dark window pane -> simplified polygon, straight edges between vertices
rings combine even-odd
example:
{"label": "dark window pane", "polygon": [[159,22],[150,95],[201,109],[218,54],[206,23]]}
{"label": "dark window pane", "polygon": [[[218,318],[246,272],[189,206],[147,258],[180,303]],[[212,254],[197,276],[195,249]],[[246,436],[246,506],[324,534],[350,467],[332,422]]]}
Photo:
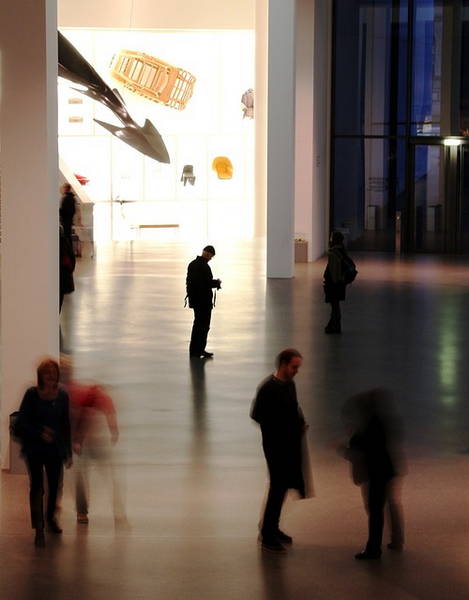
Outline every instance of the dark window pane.
{"label": "dark window pane", "polygon": [[334,111],[335,135],[384,135],[403,134],[406,108],[407,18],[407,2],[392,0],[350,0],[346,2],[338,0],[335,4],[335,49],[334,80],[335,104]]}
{"label": "dark window pane", "polygon": [[392,250],[394,246],[394,234],[396,211],[403,208],[405,193],[405,145],[403,141],[384,139],[353,139],[335,138],[333,197],[333,227],[342,231],[346,236],[349,248],[381,250]]}

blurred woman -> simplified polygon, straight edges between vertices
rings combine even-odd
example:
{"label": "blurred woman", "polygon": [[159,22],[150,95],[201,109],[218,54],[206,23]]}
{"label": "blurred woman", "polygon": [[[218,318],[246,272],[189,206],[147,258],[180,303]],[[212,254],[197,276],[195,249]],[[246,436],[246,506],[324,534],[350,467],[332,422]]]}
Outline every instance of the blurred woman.
{"label": "blurred woman", "polygon": [[351,462],[353,482],[362,487],[362,492],[368,517],[368,540],[364,550],[355,555],[357,560],[379,559],[381,555],[385,505],[388,505],[391,530],[391,542],[387,545],[390,550],[402,551],[404,544],[404,534],[402,510],[400,499],[400,480],[405,470],[402,449],[403,434],[401,421],[395,411],[389,394],[384,389],[373,389],[350,397],[343,408],[342,415],[351,436],[347,446],[338,447],[339,453]]}
{"label": "blurred woman", "polygon": [[48,486],[48,496],[46,512],[46,520],[49,531],[58,535],[63,532],[56,519],[57,496],[62,480],[64,462],[68,469],[72,463],[71,439],[69,413],[69,399],[67,393],[59,387],[59,365],[54,359],[44,359],[37,368],[37,386],[28,388],[23,398],[15,425],[15,433],[21,441],[22,453],[28,468],[30,483],[30,506],[32,527],[36,530],[35,545],[42,548],[45,544],[44,529],[45,525],[43,500],[44,492],[44,470],[46,474]]}

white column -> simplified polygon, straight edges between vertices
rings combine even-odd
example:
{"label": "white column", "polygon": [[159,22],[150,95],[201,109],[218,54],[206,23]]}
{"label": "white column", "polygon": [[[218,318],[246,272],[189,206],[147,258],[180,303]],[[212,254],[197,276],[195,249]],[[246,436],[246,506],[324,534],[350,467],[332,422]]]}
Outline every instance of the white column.
{"label": "white column", "polygon": [[255,104],[254,108],[255,120],[255,229],[255,237],[265,237],[266,233],[267,174],[267,96],[268,62],[268,0],[256,0],[255,23],[256,44],[255,49]]}
{"label": "white column", "polygon": [[313,183],[313,49],[313,28],[314,4],[309,0],[297,0],[296,53],[296,113],[295,164],[295,235],[300,235],[308,241],[308,260],[311,260],[313,243],[312,235],[313,219],[312,213]]}
{"label": "white column", "polygon": [[295,138],[295,0],[269,0],[268,79],[268,154],[267,177],[267,277],[288,278],[293,276],[294,268],[294,248],[293,244],[294,226],[294,198],[295,176],[294,166]]}
{"label": "white column", "polygon": [[58,170],[57,147],[57,0],[14,0],[2,9],[0,22],[1,82],[0,123],[1,149],[0,153],[1,181],[1,449],[2,468],[8,468],[8,415],[18,407],[27,384],[35,381],[35,366],[44,355],[57,356],[59,351],[58,318]]}
{"label": "white column", "polygon": [[330,121],[331,91],[332,3],[321,0],[314,0],[313,61],[313,117],[312,182],[312,240],[310,254],[312,261],[322,256],[327,248],[329,216],[330,182]]}

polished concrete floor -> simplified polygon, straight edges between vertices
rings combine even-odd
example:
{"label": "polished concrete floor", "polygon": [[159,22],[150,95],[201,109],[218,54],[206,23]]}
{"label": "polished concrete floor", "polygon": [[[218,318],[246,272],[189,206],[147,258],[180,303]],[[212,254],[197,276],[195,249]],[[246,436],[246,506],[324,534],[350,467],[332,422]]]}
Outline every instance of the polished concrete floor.
{"label": "polished concrete floor", "polygon": [[[192,314],[184,305],[186,265],[196,252],[182,245],[136,242],[97,247],[95,259],[81,259],[76,272],[76,293],[66,298],[62,319],[63,347],[74,355],[77,378],[105,383],[117,406],[122,434],[113,459],[125,500],[128,523],[114,523],[110,490],[101,474],[92,472],[90,526],[76,525],[72,495],[73,471],[67,472],[61,514],[64,534],[40,550],[33,547],[27,507],[27,481],[24,475],[2,474],[0,515],[0,595],[1,599],[105,599],[278,600],[329,599],[456,600],[469,598],[469,260],[420,257],[413,260],[374,255],[357,256],[359,276],[349,290],[343,313],[343,336],[327,336],[322,332],[328,312],[322,296],[323,261],[297,266],[295,279],[265,281],[263,249],[255,245],[217,245],[217,254],[211,264],[215,276],[222,279],[208,344],[216,358],[192,368],[187,356]],[[343,436],[339,409],[348,394],[378,385],[391,389],[406,425],[409,472],[404,483],[407,547],[401,555],[386,551],[380,563],[362,564],[352,559],[366,539],[366,521],[359,490],[350,481],[348,467],[334,449]],[[308,432],[316,495],[313,499],[286,503],[282,527],[296,539],[286,557],[262,553],[256,543],[258,520],[266,479],[259,432],[247,415],[257,383],[272,370],[273,356],[284,346],[296,346],[304,354],[304,364],[296,380],[300,401],[310,425]]]}

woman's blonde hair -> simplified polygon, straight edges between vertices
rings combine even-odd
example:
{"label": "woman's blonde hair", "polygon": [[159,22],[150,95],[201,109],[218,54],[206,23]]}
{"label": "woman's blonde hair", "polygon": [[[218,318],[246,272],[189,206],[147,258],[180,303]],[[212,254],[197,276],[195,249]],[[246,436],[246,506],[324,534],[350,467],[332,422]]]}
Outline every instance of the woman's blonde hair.
{"label": "woman's blonde hair", "polygon": [[39,388],[42,388],[44,384],[43,373],[47,370],[51,368],[55,369],[58,383],[60,375],[60,370],[59,365],[57,361],[51,358],[46,358],[41,361],[37,368],[37,383]]}

